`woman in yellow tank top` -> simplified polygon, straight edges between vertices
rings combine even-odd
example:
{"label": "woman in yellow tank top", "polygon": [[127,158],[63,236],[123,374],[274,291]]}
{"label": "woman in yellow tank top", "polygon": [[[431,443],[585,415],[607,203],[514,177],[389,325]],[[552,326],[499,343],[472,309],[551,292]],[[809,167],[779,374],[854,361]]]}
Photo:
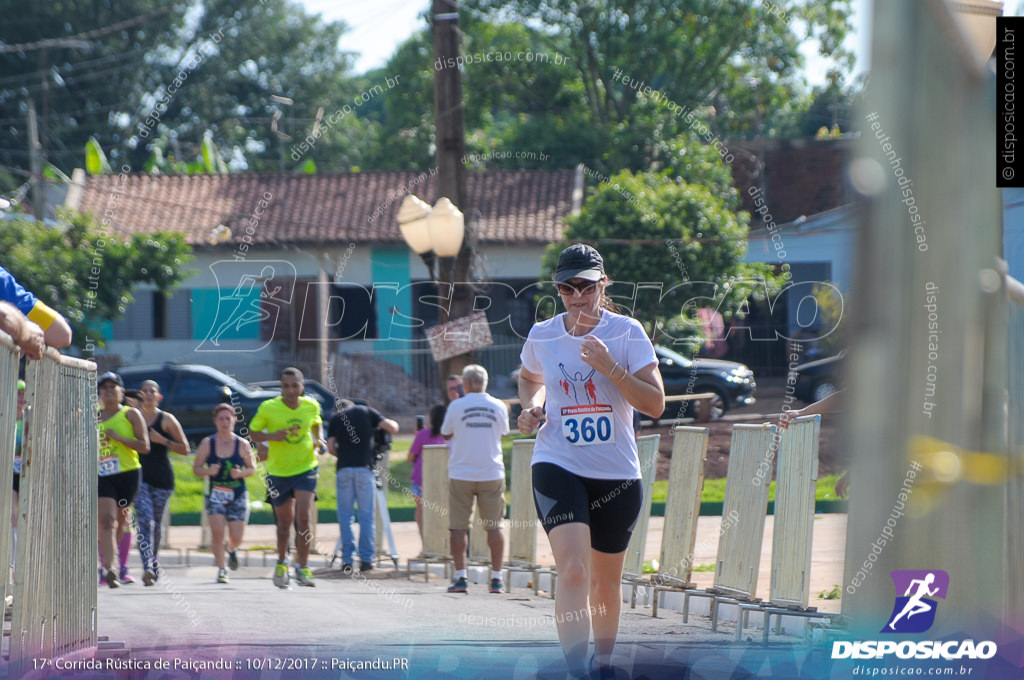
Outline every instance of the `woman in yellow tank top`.
{"label": "woman in yellow tank top", "polygon": [[144,419],[138,409],[121,405],[124,392],[123,381],[117,373],[109,372],[99,377],[98,385],[101,409],[98,415],[98,426],[100,438],[100,450],[98,492],[99,549],[104,579],[111,589],[120,586],[120,574],[112,568],[116,536],[130,531],[131,504],[138,489],[141,476],[140,454],[149,453],[149,441]]}

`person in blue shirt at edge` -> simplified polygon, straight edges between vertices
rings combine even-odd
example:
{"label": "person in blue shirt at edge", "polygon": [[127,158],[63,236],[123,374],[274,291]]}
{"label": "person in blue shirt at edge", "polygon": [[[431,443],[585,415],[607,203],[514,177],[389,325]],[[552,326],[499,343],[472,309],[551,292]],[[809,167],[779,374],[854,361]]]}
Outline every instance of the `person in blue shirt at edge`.
{"label": "person in blue shirt at edge", "polygon": [[[72,332],[69,325],[63,316],[36,298],[33,294],[22,287],[10,272],[0,265],[0,301],[10,303],[42,331],[42,339],[45,345],[59,349],[68,347],[72,340]],[[41,359],[41,351],[36,357],[26,352],[30,359]],[[19,338],[8,331],[19,345]],[[4,325],[0,324],[3,329],[8,330]]]}

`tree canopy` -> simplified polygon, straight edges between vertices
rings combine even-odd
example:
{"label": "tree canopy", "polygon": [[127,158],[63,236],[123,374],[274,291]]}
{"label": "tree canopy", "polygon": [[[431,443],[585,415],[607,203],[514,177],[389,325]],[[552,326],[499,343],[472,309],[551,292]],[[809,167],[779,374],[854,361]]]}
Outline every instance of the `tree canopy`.
{"label": "tree canopy", "polygon": [[[45,158],[66,174],[81,165],[86,142],[93,136],[115,167],[178,172],[191,163],[199,170],[207,135],[229,169],[267,171],[288,170],[427,169],[434,164],[432,79],[436,68],[426,10],[423,29],[402,43],[385,66],[362,75],[352,74],[353,57],[342,49],[346,26],[312,17],[293,0],[200,0],[174,5],[154,1],[25,3],[0,0],[6,19],[0,26],[0,44],[22,48],[0,52],[0,189],[21,183],[29,166],[27,104],[35,102]],[[853,59],[843,48],[851,0],[600,0],[583,4],[572,0],[484,1],[458,4],[464,88],[467,150],[471,167],[569,168],[581,162],[609,175],[624,169],[662,171],[677,164],[670,151],[680,135],[707,143],[738,138],[813,135],[823,126],[847,131],[851,86],[843,81]],[[828,84],[808,93],[802,82],[800,43],[810,38],[834,65]],[[320,125],[316,147],[293,155],[294,146]],[[347,105],[354,110],[327,126],[323,121]]]}
{"label": "tree canopy", "polygon": [[[601,183],[577,216],[570,218],[565,240],[592,243],[603,255],[606,271],[613,282],[609,292],[612,299],[643,323],[650,336],[668,343],[692,341],[692,332],[687,323],[699,307],[712,307],[727,319],[740,312],[742,300],[776,290],[781,282],[766,265],[741,263],[746,247],[749,214],[731,210],[725,201],[706,188],[660,173],[635,173],[624,171]],[[553,243],[545,250],[541,279],[550,280],[559,254],[567,243]]]}
{"label": "tree canopy", "polygon": [[73,330],[75,347],[84,348],[89,340],[99,347],[104,343],[100,323],[122,318],[127,307],[133,301],[132,288],[139,284],[148,284],[165,293],[170,292],[187,276],[185,265],[192,259],[191,250],[180,233],[134,234],[127,239],[102,229],[88,216],[64,212],[60,226],[45,226],[29,217],[17,217],[4,221],[0,234],[0,252],[5,252],[4,265],[24,287],[45,303],[65,316]]}

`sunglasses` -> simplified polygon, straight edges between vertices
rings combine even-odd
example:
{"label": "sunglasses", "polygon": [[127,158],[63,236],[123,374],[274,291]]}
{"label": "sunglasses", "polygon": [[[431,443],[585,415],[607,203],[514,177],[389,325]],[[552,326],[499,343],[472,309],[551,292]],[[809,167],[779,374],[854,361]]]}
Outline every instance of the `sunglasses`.
{"label": "sunglasses", "polygon": [[561,295],[571,296],[575,293],[581,296],[589,295],[595,291],[597,286],[597,282],[589,282],[576,285],[569,283],[557,283],[557,289]]}

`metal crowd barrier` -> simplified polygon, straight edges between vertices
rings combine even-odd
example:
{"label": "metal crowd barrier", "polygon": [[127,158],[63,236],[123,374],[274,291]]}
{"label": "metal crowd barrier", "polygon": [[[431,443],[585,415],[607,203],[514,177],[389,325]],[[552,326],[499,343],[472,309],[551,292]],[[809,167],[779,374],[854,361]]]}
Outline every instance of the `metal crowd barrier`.
{"label": "metal crowd barrier", "polygon": [[536,561],[536,547],[538,522],[533,498],[532,475],[531,463],[535,439],[519,439],[512,442],[512,449],[509,488],[510,495],[509,512],[509,540],[505,567],[509,573],[509,581],[507,587],[511,588],[512,582],[511,574],[515,572],[526,572],[532,575],[531,581],[535,596],[539,590],[538,571],[541,567]]}
{"label": "metal crowd barrier", "polygon": [[[697,586],[691,580],[705,470],[709,440],[709,429],[705,427],[677,426],[675,430],[669,476],[669,486],[665,509],[661,553],[658,573],[652,577],[652,582],[656,583],[652,593],[652,616],[657,616],[660,593],[692,589]],[[635,589],[632,597],[635,601]]]}
{"label": "metal crowd barrier", "polygon": [[[96,420],[96,365],[92,362],[63,356],[49,348],[41,361],[28,361],[26,372],[26,408],[22,452],[17,551],[11,636],[11,677],[20,677],[32,669],[32,659],[93,653],[97,643],[97,574],[96,570],[98,439]],[[6,375],[9,348],[5,346],[0,391],[6,401],[17,377]],[[0,459],[0,465],[11,465],[10,460]]]}
{"label": "metal crowd barrier", "polygon": [[751,610],[763,614],[763,642],[767,643],[772,615],[777,617],[776,632],[781,632],[781,620],[783,616],[795,616],[833,620],[839,617],[835,614],[820,612],[809,606],[816,482],[818,478],[820,414],[794,418],[782,434],[779,446],[771,566],[770,596],[767,602],[738,605],[736,640],[742,639],[744,625]]}
{"label": "metal crowd barrier", "polygon": [[[12,470],[16,438],[16,410],[18,367],[18,350],[8,335],[0,332],[0,432],[5,433],[0,439],[0,469]],[[7,518],[10,511],[13,495],[13,490],[10,484],[0,484],[0,553],[4,558],[4,567],[11,554],[11,544],[12,534],[10,522]],[[12,585],[5,569],[3,581],[5,590],[3,594],[5,598],[12,593]]]}
{"label": "metal crowd barrier", "polygon": [[[656,474],[656,469],[659,452],[660,434],[639,436],[637,441],[638,455],[641,472],[642,506],[626,550],[623,569],[623,580],[629,584],[634,580],[642,578],[652,500],[653,486]],[[610,502],[610,498],[604,502]]]}
{"label": "metal crowd barrier", "polygon": [[[772,467],[765,454],[773,451],[774,426],[766,423],[762,425],[748,424],[737,424],[733,426],[729,456],[723,513],[723,525],[717,553],[714,587],[707,590],[688,590],[684,592],[683,621],[688,621],[689,601],[692,596],[710,598],[711,628],[717,632],[718,608],[721,603],[753,602],[757,600],[756,591]],[[726,517],[737,517],[734,523],[725,524]]]}
{"label": "metal crowd barrier", "polygon": [[[429,581],[429,563],[436,562],[444,564],[447,578],[451,562],[448,508],[448,445],[425,445],[423,449],[423,561],[425,576]],[[411,572],[411,559],[406,570]]]}

